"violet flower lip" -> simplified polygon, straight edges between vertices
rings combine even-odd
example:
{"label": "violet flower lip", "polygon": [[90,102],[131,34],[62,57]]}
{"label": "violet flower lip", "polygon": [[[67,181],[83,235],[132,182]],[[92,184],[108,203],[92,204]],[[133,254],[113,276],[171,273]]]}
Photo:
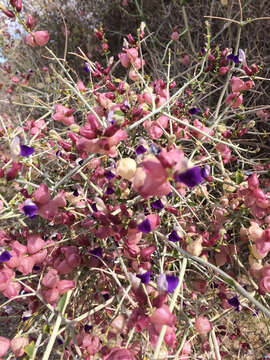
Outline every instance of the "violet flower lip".
{"label": "violet flower lip", "polygon": [[34,153],[34,149],[33,148],[26,145],[20,145],[20,155],[24,157],[28,157]]}
{"label": "violet flower lip", "polygon": [[30,219],[32,219],[36,214],[38,210],[38,208],[36,204],[34,203],[29,199],[28,199],[24,202],[24,206],[22,208],[23,211],[25,216],[29,216]]}
{"label": "violet flower lip", "polygon": [[157,288],[160,293],[164,292],[168,292],[171,293],[175,290],[178,285],[179,281],[179,279],[177,276],[171,275],[167,275],[164,273],[163,273],[159,275],[157,279]]}
{"label": "violet flower lip", "polygon": [[137,277],[142,280],[140,281],[145,284],[148,284],[150,281],[150,271],[146,271],[145,273],[141,274],[137,274],[136,277]]}
{"label": "violet flower lip", "polygon": [[148,233],[151,232],[151,226],[150,222],[148,218],[147,218],[141,222],[138,226],[138,228],[137,226],[138,230],[144,233]]}
{"label": "violet flower lip", "polygon": [[12,255],[6,250],[0,255],[0,263],[7,262],[11,259]]}
{"label": "violet flower lip", "polygon": [[164,206],[161,200],[159,199],[155,201],[150,205],[155,209],[157,210],[161,210],[165,207]]}
{"label": "violet flower lip", "polygon": [[175,230],[174,230],[169,234],[168,238],[170,241],[175,242],[181,241],[181,239]]}
{"label": "violet flower lip", "polygon": [[187,186],[191,188],[196,186],[200,184],[207,175],[207,171],[206,169],[202,169],[198,166],[196,166],[184,171],[186,172],[179,173],[176,175],[175,176],[175,180],[179,182],[183,183]]}

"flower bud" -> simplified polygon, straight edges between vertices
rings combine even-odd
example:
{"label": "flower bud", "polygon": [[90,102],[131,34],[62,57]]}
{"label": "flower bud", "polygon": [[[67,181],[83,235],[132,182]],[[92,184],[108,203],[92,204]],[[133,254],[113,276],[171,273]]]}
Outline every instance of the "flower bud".
{"label": "flower bud", "polygon": [[201,255],[203,249],[202,244],[203,240],[202,237],[199,237],[199,238],[193,241],[192,239],[189,244],[187,246],[187,251],[191,254],[195,256],[200,256],[200,253]]}
{"label": "flower bud", "polygon": [[33,16],[29,14],[28,16],[27,14],[26,26],[31,30],[32,30],[36,22],[36,21]]}
{"label": "flower bud", "polygon": [[29,344],[29,342],[28,338],[20,337],[16,337],[18,338],[13,338],[10,343],[11,349],[16,357],[20,357],[24,355],[24,347]]}
{"label": "flower bud", "polygon": [[173,41],[177,41],[178,40],[180,35],[179,34],[177,31],[175,31],[171,34],[171,38]]}
{"label": "flower bud", "polygon": [[117,166],[116,170],[118,175],[125,179],[130,180],[134,177],[136,170],[137,167],[136,162],[134,159],[128,158],[123,158],[117,162]]}
{"label": "flower bud", "polygon": [[123,333],[126,325],[126,321],[125,317],[121,314],[120,314],[112,321],[110,329],[110,332],[114,334],[118,334]]}
{"label": "flower bud", "polygon": [[207,334],[212,328],[212,326],[209,320],[205,317],[198,317],[195,321],[195,327],[196,331],[200,334]]}

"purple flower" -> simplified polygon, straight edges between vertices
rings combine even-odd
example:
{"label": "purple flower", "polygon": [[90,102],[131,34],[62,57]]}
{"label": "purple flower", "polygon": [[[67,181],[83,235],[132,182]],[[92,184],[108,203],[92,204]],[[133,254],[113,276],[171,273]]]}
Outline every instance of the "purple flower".
{"label": "purple flower", "polygon": [[166,292],[172,293],[176,288],[179,282],[179,278],[175,276],[171,275],[167,275],[163,273],[157,279],[157,288],[159,292],[159,293]]}
{"label": "purple flower", "polygon": [[169,235],[169,237],[168,237],[170,241],[175,242],[181,241],[182,240],[179,236],[175,230],[173,230]]}
{"label": "purple flower", "polygon": [[110,180],[114,178],[115,177],[115,173],[114,175],[111,171],[108,171],[108,173],[107,171],[105,175],[108,180]]}
{"label": "purple flower", "polygon": [[145,146],[141,145],[137,147],[136,150],[136,154],[140,155],[141,154],[145,153],[147,150],[143,147]]}
{"label": "purple flower", "polygon": [[238,54],[236,55],[234,55],[234,51],[229,55],[227,57],[228,60],[232,60],[235,64],[239,64],[240,62]]}
{"label": "purple flower", "polygon": [[166,275],[166,279],[168,284],[168,292],[171,293],[175,290],[179,282],[179,278],[175,276],[171,275]]}
{"label": "purple flower", "polygon": [[138,226],[138,228],[137,226],[138,230],[144,233],[148,233],[151,232],[151,226],[150,222],[148,218],[147,218],[141,222]]}
{"label": "purple flower", "polygon": [[32,219],[36,214],[38,210],[38,208],[36,204],[29,199],[28,199],[24,202],[24,206],[22,208],[23,211],[25,216],[29,216],[30,219]]}
{"label": "purple flower", "polygon": [[155,209],[158,210],[160,210],[164,208],[164,206],[161,200],[159,199],[155,201],[150,205]]}
{"label": "purple flower", "polygon": [[105,193],[108,195],[110,195],[114,193],[115,191],[110,187],[107,188]]}
{"label": "purple flower", "polygon": [[0,263],[7,262],[11,259],[12,256],[11,256],[9,252],[5,250],[0,256]]}
{"label": "purple flower", "polygon": [[97,247],[97,248],[92,249],[94,250],[89,251],[90,254],[96,257],[100,257],[101,259],[102,255],[102,249],[101,247]]}
{"label": "purple flower", "polygon": [[73,191],[73,195],[77,197],[78,195],[79,197],[79,193],[77,189],[76,189]]}
{"label": "purple flower", "polygon": [[192,108],[188,111],[190,115],[194,115],[198,113],[199,111],[199,109],[195,107],[193,108]]}
{"label": "purple flower", "polygon": [[175,180],[184,184],[191,188],[199,184],[203,181],[203,177],[202,175],[201,168],[197,166],[194,167],[189,169],[182,173],[180,173],[175,176]]}
{"label": "purple flower", "polygon": [[92,328],[92,326],[87,324],[85,324],[84,327],[85,332],[88,333],[89,333]]}
{"label": "purple flower", "polygon": [[33,148],[26,145],[20,145],[20,155],[26,157],[28,157],[34,153],[34,149]]}
{"label": "purple flower", "polygon": [[228,303],[234,307],[235,307],[235,309],[238,313],[240,310],[240,303],[238,299],[237,295],[236,295],[230,299],[228,299]]}
{"label": "purple flower", "polygon": [[89,64],[86,62],[84,67],[83,68],[84,71],[88,73],[90,73],[90,71]]}
{"label": "purple flower", "polygon": [[142,280],[140,281],[145,284],[148,284],[150,281],[150,271],[148,271],[142,274],[137,274],[136,277],[137,277]]}
{"label": "purple flower", "polygon": [[93,203],[92,205],[91,203],[91,207],[94,212],[98,212],[98,210],[96,204],[97,203]]}

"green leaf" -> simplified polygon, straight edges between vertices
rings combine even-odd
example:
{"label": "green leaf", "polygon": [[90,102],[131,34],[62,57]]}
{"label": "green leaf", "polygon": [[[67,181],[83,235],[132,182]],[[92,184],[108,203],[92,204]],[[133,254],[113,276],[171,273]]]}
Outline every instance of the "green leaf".
{"label": "green leaf", "polygon": [[241,170],[237,170],[235,174],[236,183],[237,185],[241,184],[244,180],[243,172]]}
{"label": "green leaf", "polygon": [[31,195],[33,192],[33,187],[30,185],[28,185],[27,190],[29,195]]}
{"label": "green leaf", "polygon": [[34,351],[35,345],[34,341],[32,341],[32,342],[24,347],[24,350],[26,354],[30,357],[32,357]]}
{"label": "green leaf", "polygon": [[65,293],[60,299],[58,303],[57,308],[59,312],[62,312],[63,309],[66,301],[67,295],[67,293]]}
{"label": "green leaf", "polygon": [[235,285],[235,284],[234,280],[233,280],[229,278],[225,278],[224,281],[229,285],[232,287],[236,286]]}

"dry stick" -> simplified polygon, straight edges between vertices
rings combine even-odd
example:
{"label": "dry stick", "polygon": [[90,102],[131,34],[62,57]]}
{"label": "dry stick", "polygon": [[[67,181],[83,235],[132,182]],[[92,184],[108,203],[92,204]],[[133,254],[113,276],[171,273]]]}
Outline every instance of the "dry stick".
{"label": "dry stick", "polygon": [[[181,270],[180,273],[179,278],[179,282],[177,287],[174,292],[170,305],[169,309],[171,313],[173,311],[180,291],[182,286],[185,272],[187,264],[187,258],[185,257],[182,262]],[[156,347],[153,358],[153,360],[157,360],[159,355],[160,349],[166,332],[167,326],[165,325],[163,325],[160,333]]]}
{"label": "dry stick", "polygon": [[89,163],[94,156],[93,154],[86,159],[84,160],[82,164],[75,167],[66,175],[52,188],[53,193],[60,185],[61,185],[67,180],[71,177],[76,173],[81,170],[82,170],[83,167]]}
{"label": "dry stick", "polygon": [[[249,293],[234,279],[222,270],[217,267],[211,263],[206,261],[199,257],[190,254],[186,251],[181,248],[174,243],[168,240],[168,244],[173,247],[181,253],[184,257],[194,261],[201,264],[205,267],[210,267],[222,277],[226,283],[233,287],[236,290],[243,296],[249,300],[253,305],[263,312],[266,316],[270,318],[270,309],[267,308],[258,301]],[[156,234],[163,239],[166,238],[167,240],[167,236],[157,231],[155,231]]]}
{"label": "dry stick", "polygon": [[[80,99],[91,112],[95,115],[97,119],[103,128],[103,124],[102,121],[99,116],[95,111],[88,103],[77,88],[76,88],[70,83],[60,75],[57,72],[53,67],[53,70],[56,76],[64,82]],[[50,49],[46,47],[46,48],[53,57],[68,76],[73,84],[74,82],[72,78],[69,74],[66,69],[61,62],[56,56]]]}
{"label": "dry stick", "polygon": [[210,334],[211,339],[212,337],[213,348],[214,346],[214,351],[216,355],[216,360],[221,360],[221,356],[220,354],[218,342],[216,336],[215,331],[213,328]]}
{"label": "dry stick", "polygon": [[186,12],[185,7],[186,6],[182,5],[182,9],[184,21],[186,30],[187,30],[188,40],[189,44],[194,55],[196,55],[196,53],[194,45],[191,37],[190,30],[188,22],[188,18]]}
{"label": "dry stick", "polygon": [[252,152],[245,149],[241,148],[237,145],[234,145],[230,143],[217,138],[212,136],[205,132],[192,125],[185,122],[165,112],[162,112],[162,114],[183,125],[203,135],[212,140],[226,145],[234,149],[241,150],[247,152]]}
{"label": "dry stick", "polygon": [[127,131],[129,131],[137,127],[148,119],[152,117],[158,113],[160,113],[162,109],[166,108],[172,101],[177,99],[177,97],[181,95],[186,88],[193,82],[200,77],[203,72],[204,68],[204,64],[205,64],[208,53],[206,53],[206,54],[201,65],[201,68],[199,72],[196,76],[186,83],[172,96],[162,105],[157,109],[144,117],[133,124],[130,125],[127,129]]}
{"label": "dry stick", "polygon": [[42,360],[48,360],[52,350],[57,337],[59,328],[61,324],[62,320],[64,314],[70,298],[73,290],[69,290],[67,293],[67,294],[64,305],[62,310],[58,315],[55,323],[53,327],[53,331],[52,333],[49,341],[44,354],[42,358]]}

